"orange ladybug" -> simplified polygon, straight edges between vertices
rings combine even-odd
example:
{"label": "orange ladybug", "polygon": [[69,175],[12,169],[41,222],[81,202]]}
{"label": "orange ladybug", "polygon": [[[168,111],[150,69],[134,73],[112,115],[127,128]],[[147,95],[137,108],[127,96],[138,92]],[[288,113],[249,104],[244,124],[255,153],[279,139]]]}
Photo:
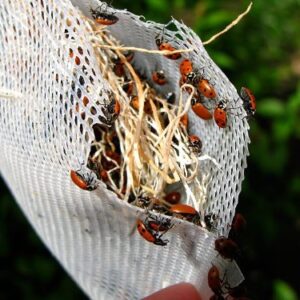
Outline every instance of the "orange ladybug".
{"label": "orange ladybug", "polygon": [[201,103],[196,99],[192,99],[191,105],[192,103],[192,109],[197,116],[205,120],[208,120],[212,118],[212,115],[208,109]]}
{"label": "orange ladybug", "polygon": [[188,59],[184,59],[181,63],[179,67],[180,68],[180,72],[182,76],[186,76],[193,71],[193,66],[192,62]]}
{"label": "orange ladybug", "polygon": [[[158,35],[157,35],[155,39],[156,44],[159,50],[161,51],[166,50],[171,51],[175,51],[176,49],[170,44],[166,42],[164,42],[163,38]],[[173,54],[166,55],[164,56],[170,59],[175,60],[182,58],[180,53],[177,53]]]}
{"label": "orange ladybug", "polygon": [[130,104],[134,109],[139,110],[139,100],[138,96],[132,96],[130,102]]}
{"label": "orange ladybug", "polygon": [[180,123],[184,128],[188,128],[188,114],[184,114],[180,119]]}
{"label": "orange ladybug", "polygon": [[199,155],[202,151],[202,143],[199,137],[195,135],[191,135],[187,138],[189,138],[189,146],[195,154]]}
{"label": "orange ladybug", "polygon": [[122,86],[122,88],[127,95],[130,96],[132,95],[134,87],[134,85],[133,81],[130,81],[126,83]]}
{"label": "orange ladybug", "polygon": [[227,119],[226,104],[224,101],[220,101],[217,105],[214,111],[214,119],[219,128],[225,128],[227,124]]}
{"label": "orange ladybug", "polygon": [[163,246],[167,245],[168,241],[169,240],[162,240],[161,238],[162,234],[158,234],[157,232],[153,232],[151,228],[148,227],[146,223],[145,223],[140,219],[138,219],[136,225],[137,223],[137,229],[140,235],[147,241],[157,245]]}
{"label": "orange ladybug", "polygon": [[152,77],[153,80],[156,84],[161,85],[167,84],[166,83],[167,81],[163,70],[159,70],[161,71],[157,71],[153,72]]}
{"label": "orange ladybug", "polygon": [[200,79],[202,80],[199,80],[197,88],[199,92],[207,98],[212,99],[216,98],[217,95],[214,88],[210,85],[209,81],[205,79]]}
{"label": "orange ladybug", "polygon": [[198,215],[198,213],[195,208],[186,204],[173,204],[169,210],[170,212],[178,214],[181,214],[186,215],[184,214],[193,215]]}
{"label": "orange ladybug", "polygon": [[91,176],[86,178],[77,171],[72,170],[71,169],[70,174],[71,179],[75,185],[84,190],[86,190],[91,191],[96,189],[97,187],[97,186]]}

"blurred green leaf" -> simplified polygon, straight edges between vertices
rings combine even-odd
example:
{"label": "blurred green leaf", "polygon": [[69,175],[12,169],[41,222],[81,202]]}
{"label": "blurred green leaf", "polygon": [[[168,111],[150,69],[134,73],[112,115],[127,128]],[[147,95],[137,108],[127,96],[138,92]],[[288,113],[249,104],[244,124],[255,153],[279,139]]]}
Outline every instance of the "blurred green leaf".
{"label": "blurred green leaf", "polygon": [[212,58],[221,68],[232,69],[233,69],[235,65],[235,61],[233,60],[231,56],[225,53],[220,51],[216,51],[212,50],[211,52],[210,50],[210,54]]}
{"label": "blurred green leaf", "polygon": [[297,300],[298,298],[294,290],[285,282],[281,280],[275,280],[273,286],[274,296],[274,300]]}
{"label": "blurred green leaf", "polygon": [[169,7],[169,3],[167,1],[163,0],[146,0],[146,2],[148,5],[150,9],[158,11],[165,12],[167,11]]}
{"label": "blurred green leaf", "polygon": [[268,99],[263,99],[259,101],[259,104],[257,109],[257,113],[262,116],[265,117],[271,117],[271,118],[283,116],[285,112],[285,107],[283,103],[282,103],[280,99],[272,98],[266,98]]}
{"label": "blurred green leaf", "polygon": [[288,117],[275,121],[277,122],[273,122],[273,135],[276,141],[280,141],[283,142],[287,140],[292,135],[293,131],[294,127],[293,129],[294,120],[290,117],[286,116]]}
{"label": "blurred green leaf", "polygon": [[223,11],[214,11],[213,13],[206,15],[201,18],[198,18],[197,21],[194,26],[195,30],[200,32],[203,33],[208,30],[212,30],[213,28],[214,33],[212,34],[215,34],[224,29],[224,25],[230,23],[234,18],[233,14],[231,12]]}

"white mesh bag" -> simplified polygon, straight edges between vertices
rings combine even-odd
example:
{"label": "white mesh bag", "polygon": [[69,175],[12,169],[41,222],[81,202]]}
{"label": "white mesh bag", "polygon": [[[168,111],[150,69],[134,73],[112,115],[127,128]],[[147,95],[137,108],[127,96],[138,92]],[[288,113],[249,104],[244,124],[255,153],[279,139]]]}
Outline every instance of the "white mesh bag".
{"label": "white mesh bag", "polygon": [[[216,261],[221,268],[231,268],[227,273],[231,284],[236,285],[243,279],[234,262],[226,261],[217,256],[214,246],[215,236],[228,234],[241,188],[248,151],[248,124],[246,118],[235,116],[244,112],[238,109],[228,117],[228,126],[224,129],[219,129],[213,121],[206,122],[198,119],[193,112],[189,112],[189,131],[201,137],[203,144],[203,152],[216,160],[221,170],[216,170],[212,161],[203,161],[203,169],[214,174],[207,188],[207,200],[196,208],[201,211],[218,214],[217,233],[212,233],[190,223],[174,220],[175,226],[168,233],[169,245],[162,247],[146,242],[136,232],[132,234],[132,229],[141,210],[120,200],[98,180],[98,188],[93,191],[82,191],[70,181],[70,170],[86,165],[91,145],[94,138],[93,125],[100,123],[99,116],[103,115],[101,108],[104,101],[109,101],[110,85],[101,75],[81,14],[91,17],[89,8],[97,8],[100,3],[96,1],[42,0],[1,0],[0,5],[0,137],[1,144],[0,157],[0,170],[3,177],[21,208],[43,241],[71,276],[91,299],[139,299],[164,287],[183,281],[193,283],[208,299],[211,293],[207,285],[207,273],[212,261]],[[170,38],[178,49],[195,49],[188,54],[198,68],[204,68],[205,76],[210,79],[221,99],[239,99],[236,89],[209,57],[198,37],[185,25],[174,20],[177,31],[165,31],[166,36]],[[155,37],[162,29],[163,25],[145,21],[141,18],[126,11],[109,8],[120,20],[107,29],[124,45],[156,50]],[[150,78],[153,65],[163,68],[169,80],[168,86],[159,89],[163,94],[172,90],[179,94],[179,79],[178,62],[166,59],[161,55],[136,52],[133,63],[134,67]],[[86,94],[92,100],[88,105],[81,107],[85,112],[85,120],[73,111]],[[68,54],[71,47],[80,61],[70,60]]]}

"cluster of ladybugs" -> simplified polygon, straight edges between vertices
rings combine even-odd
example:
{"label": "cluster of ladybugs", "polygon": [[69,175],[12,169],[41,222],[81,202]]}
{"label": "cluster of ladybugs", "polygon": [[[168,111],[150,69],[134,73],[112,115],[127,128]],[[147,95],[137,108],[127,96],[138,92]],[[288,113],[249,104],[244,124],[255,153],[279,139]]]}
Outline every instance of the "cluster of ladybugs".
{"label": "cluster of ladybugs", "polygon": [[[228,282],[227,278],[226,270],[222,279],[218,268],[213,263],[212,266],[209,270],[207,278],[208,278],[208,285],[214,294],[211,296],[210,300],[223,300],[227,299],[238,300],[249,300],[249,298],[245,296],[246,294],[246,289],[244,283],[241,284],[235,287],[231,287]],[[230,260],[236,259],[240,256],[240,252],[239,248],[237,244],[233,239],[237,237],[240,232],[245,228],[246,222],[245,218],[239,213],[237,213],[234,218],[231,225],[230,238],[220,237],[215,240],[215,249],[222,258]]]}
{"label": "cluster of ladybugs", "polygon": [[[204,222],[201,221],[201,217],[198,211],[193,207],[187,204],[179,203],[181,199],[181,193],[174,191],[169,193],[162,199],[146,197],[139,197],[131,203],[148,211],[151,209],[152,211],[184,220],[206,228],[209,230],[215,229],[215,223],[217,219],[215,215],[209,214],[204,217]],[[164,246],[168,244],[168,240],[163,240],[161,239],[164,234],[173,227],[170,220],[152,216],[148,213],[146,218],[144,221],[140,219],[137,220],[137,229],[141,236],[146,240],[157,245]]]}
{"label": "cluster of ladybugs", "polygon": [[[181,86],[186,83],[193,85],[196,89],[196,91],[192,100],[192,109],[196,115],[202,119],[207,120],[214,119],[219,128],[225,128],[227,124],[227,110],[229,109],[227,106],[228,100],[219,100],[213,110],[213,115],[210,111],[210,108],[205,103],[205,98],[214,100],[218,98],[217,93],[214,88],[207,79],[206,80],[199,70],[194,70],[192,61],[186,58],[180,63],[179,68],[181,76],[179,84]],[[244,111],[245,109],[248,118],[254,115],[256,110],[256,101],[254,96],[250,89],[243,87],[241,89],[240,95],[243,101]],[[156,42],[158,49],[162,51],[164,50],[175,51],[176,49],[169,43],[164,41],[164,39],[158,35],[156,38]],[[155,71],[152,75],[152,79],[156,84],[163,85],[168,82],[163,70],[159,71]],[[179,59],[183,56],[179,53],[166,55],[167,58],[175,60]],[[185,89],[188,93],[192,93],[192,89],[187,88]]]}
{"label": "cluster of ladybugs", "polygon": [[[196,88],[196,92],[192,101],[192,109],[196,115],[205,120],[214,119],[219,128],[225,128],[227,124],[228,99],[218,100],[213,109],[213,115],[210,111],[210,108],[205,103],[205,98],[217,100],[218,97],[215,89],[199,70],[194,70],[192,62],[188,59],[184,59],[180,64],[179,68],[181,73],[180,86],[186,83],[191,84]],[[103,25],[114,25],[119,19],[115,14],[107,12],[107,4],[103,10],[103,5],[96,9],[91,9],[91,13],[96,23]],[[256,102],[255,97],[250,89],[242,86],[240,94],[247,117],[250,117],[254,115],[256,110]],[[162,34],[158,34],[155,39],[156,44],[159,50],[177,51],[169,42],[164,40],[164,28]],[[155,83],[159,85],[164,85],[167,83],[167,79],[163,70],[153,71],[152,78]],[[183,56],[179,52],[165,55],[168,59],[177,60]],[[189,88],[186,92],[191,92]]]}

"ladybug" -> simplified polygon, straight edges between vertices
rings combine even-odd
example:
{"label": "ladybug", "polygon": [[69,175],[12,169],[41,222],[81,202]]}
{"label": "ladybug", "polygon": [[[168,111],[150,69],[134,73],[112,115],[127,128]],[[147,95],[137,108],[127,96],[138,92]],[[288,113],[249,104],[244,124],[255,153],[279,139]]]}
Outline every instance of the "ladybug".
{"label": "ladybug", "polygon": [[201,103],[200,103],[198,99],[193,98],[191,102],[192,105],[192,109],[197,116],[205,120],[208,120],[212,118],[212,115],[208,109]]}
{"label": "ladybug", "polygon": [[215,240],[215,249],[224,259],[228,259],[233,260],[237,255],[239,251],[238,245],[232,240],[224,237],[221,237]]}
{"label": "ladybug", "polygon": [[188,137],[189,141],[189,146],[195,154],[199,155],[202,151],[202,143],[199,137],[195,135],[191,135]]}
{"label": "ladybug", "polygon": [[236,234],[241,231],[246,227],[246,220],[242,214],[238,213],[237,212],[233,219],[231,226],[231,228],[235,234]]}
{"label": "ladybug", "polygon": [[154,243],[152,244],[163,246],[167,245],[168,241],[169,240],[162,240],[161,237],[164,234],[161,234],[154,232],[140,219],[138,219],[137,222],[137,229],[140,234],[143,238],[149,242]]}
{"label": "ladybug", "polygon": [[199,92],[200,93],[204,96],[209,99],[213,99],[217,97],[216,91],[215,90],[212,86],[207,79],[202,78],[202,75],[200,75],[199,71],[195,72],[191,71],[193,72],[189,72],[186,76],[186,80],[189,84],[190,83],[196,87]]}
{"label": "ladybug", "polygon": [[207,98],[212,99],[216,98],[217,95],[214,88],[210,85],[209,81],[205,79],[200,79],[198,83],[197,88],[200,93]]}
{"label": "ladybug", "polygon": [[215,108],[214,113],[214,119],[219,128],[225,128],[227,124],[227,119],[226,104],[224,101],[220,101]]}
{"label": "ladybug", "polygon": [[130,102],[130,104],[134,109],[139,110],[139,100],[138,96],[132,96]]}
{"label": "ladybug", "polygon": [[137,222],[137,229],[141,236],[146,240],[152,243],[154,243],[155,239],[155,237],[152,233],[146,226],[141,219],[138,219]]}
{"label": "ladybug", "polygon": [[134,85],[133,81],[129,81],[131,82],[128,82],[124,84],[123,84],[122,88],[127,95],[130,96],[132,95],[134,87]]}
{"label": "ladybug", "polygon": [[220,277],[220,273],[218,269],[215,265],[211,265],[213,266],[210,268],[207,276],[208,280],[208,285],[217,297],[212,299],[223,299],[218,297],[222,296],[223,293],[222,288],[224,279],[223,281]]}
{"label": "ladybug", "polygon": [[115,13],[108,13],[105,11],[101,11],[101,6],[95,9],[95,10],[91,8],[90,11],[92,16],[96,23],[103,25],[112,25],[118,22],[119,18],[115,16]]}
{"label": "ladybug", "polygon": [[73,183],[77,185],[80,189],[91,191],[96,189],[97,187],[94,180],[91,176],[88,176],[86,179],[84,175],[82,175],[77,171],[71,170],[70,173],[71,181],[72,179]]}
{"label": "ladybug", "polygon": [[167,202],[171,204],[175,204],[179,203],[181,198],[181,194],[179,192],[173,191],[175,192],[171,192],[167,194],[164,198]]}
{"label": "ladybug", "polygon": [[116,63],[113,67],[113,72],[114,72],[116,76],[121,77],[123,77],[125,74],[125,69],[123,64],[121,63]]}
{"label": "ladybug", "polygon": [[240,93],[240,95],[243,101],[243,106],[247,114],[247,117],[255,116],[254,115],[256,111],[256,101],[255,97],[250,89],[246,88],[247,87],[242,87]]}
{"label": "ladybug", "polygon": [[153,80],[156,84],[161,85],[167,84],[166,83],[167,81],[163,70],[159,70],[161,71],[157,71],[153,72],[152,77]]}
{"label": "ladybug", "polygon": [[174,226],[171,224],[171,220],[167,219],[165,220],[161,219],[160,221],[158,217],[149,217],[153,220],[147,220],[147,227],[148,227],[157,232],[165,232],[172,228]]}
{"label": "ladybug", "polygon": [[170,212],[178,214],[187,215],[185,214],[192,215],[198,215],[198,213],[196,209],[191,206],[190,206],[186,204],[173,204],[169,209]]}
{"label": "ladybug", "polygon": [[[163,37],[158,37],[160,36],[159,34],[155,37],[155,41],[157,46],[160,51],[166,50],[171,51],[175,51],[176,49],[170,44],[166,42],[164,42]],[[164,56],[170,59],[175,60],[182,58],[180,53],[177,53],[173,54],[166,55]]]}
{"label": "ladybug", "polygon": [[107,108],[106,109],[108,114],[114,115],[118,115],[117,116],[120,114],[120,107],[121,109],[119,101],[113,98],[109,104],[104,106]]}
{"label": "ladybug", "polygon": [[193,71],[193,66],[192,62],[188,59],[185,59],[181,62],[180,67],[179,65],[181,75],[185,77],[190,73]]}
{"label": "ladybug", "polygon": [[198,212],[193,207],[186,204],[174,204],[169,208],[169,212],[173,214],[175,217],[186,220],[192,222],[197,225],[200,224],[200,216]]}
{"label": "ladybug", "polygon": [[109,180],[108,174],[106,170],[102,169],[99,173],[101,180],[105,182]]}
{"label": "ladybug", "polygon": [[180,123],[183,127],[187,129],[188,127],[188,119],[189,121],[188,116],[188,114],[184,114],[180,119]]}

